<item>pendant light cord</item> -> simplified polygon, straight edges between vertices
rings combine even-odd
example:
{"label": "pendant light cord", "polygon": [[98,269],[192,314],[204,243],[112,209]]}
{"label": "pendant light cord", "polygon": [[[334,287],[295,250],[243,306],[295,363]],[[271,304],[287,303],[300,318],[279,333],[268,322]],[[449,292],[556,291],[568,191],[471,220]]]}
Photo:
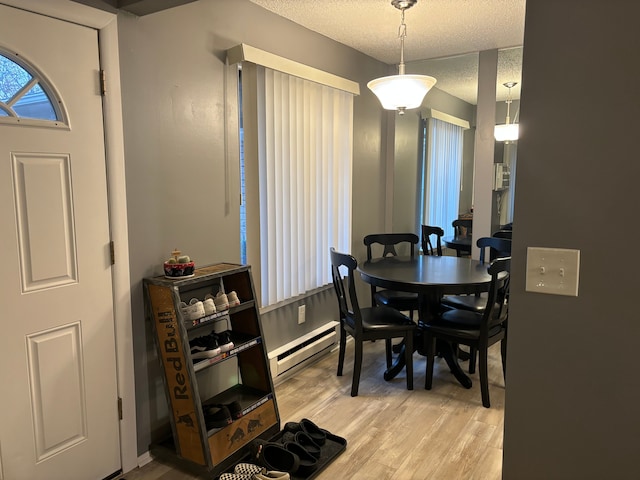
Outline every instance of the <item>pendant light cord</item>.
{"label": "pendant light cord", "polygon": [[405,74],[404,51],[404,42],[406,35],[405,12],[405,8],[401,8],[401,23],[399,27],[398,34],[399,39],[400,37],[401,49],[400,55],[399,74],[401,75]]}

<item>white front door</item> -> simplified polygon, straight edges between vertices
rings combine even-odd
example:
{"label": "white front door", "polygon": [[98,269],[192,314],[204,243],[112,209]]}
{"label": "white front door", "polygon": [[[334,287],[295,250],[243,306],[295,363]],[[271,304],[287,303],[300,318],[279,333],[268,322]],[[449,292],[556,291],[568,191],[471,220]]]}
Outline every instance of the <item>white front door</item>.
{"label": "white front door", "polygon": [[92,29],[0,5],[0,46],[4,52],[13,52],[46,77],[58,94],[68,114],[69,129],[0,123],[0,251],[3,256],[3,279],[0,285],[0,350],[3,359],[0,374],[0,480],[89,480],[105,478],[120,469],[115,343],[102,107],[99,86],[98,34]]}

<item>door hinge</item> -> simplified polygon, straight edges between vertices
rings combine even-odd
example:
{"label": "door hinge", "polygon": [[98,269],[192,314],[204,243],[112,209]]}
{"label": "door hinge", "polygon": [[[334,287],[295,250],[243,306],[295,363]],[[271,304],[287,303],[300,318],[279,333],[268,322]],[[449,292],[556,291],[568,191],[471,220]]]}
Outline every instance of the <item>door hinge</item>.
{"label": "door hinge", "polygon": [[110,241],[110,246],[109,244],[110,252],[110,257],[111,265],[114,265],[115,263],[115,249],[114,242],[112,241]]}
{"label": "door hinge", "polygon": [[99,72],[100,90],[101,95],[103,96],[105,95],[107,90],[106,85],[106,75],[104,70],[100,70]]}
{"label": "door hinge", "polygon": [[123,418],[123,413],[122,398],[118,397],[117,404],[118,412],[118,416],[119,420],[122,420]]}

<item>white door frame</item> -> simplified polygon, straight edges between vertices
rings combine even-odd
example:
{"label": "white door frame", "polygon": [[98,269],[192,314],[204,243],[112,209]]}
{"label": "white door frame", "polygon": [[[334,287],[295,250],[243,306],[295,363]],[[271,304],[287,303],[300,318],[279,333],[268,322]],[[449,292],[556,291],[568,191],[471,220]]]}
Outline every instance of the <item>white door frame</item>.
{"label": "white door frame", "polygon": [[0,3],[97,29],[99,34],[99,40],[101,67],[106,73],[106,94],[103,98],[104,121],[109,213],[111,236],[115,246],[115,264],[112,270],[116,349],[118,394],[122,400],[123,418],[120,423],[120,440],[122,469],[125,474],[138,466],[133,345],[128,240],[123,128],[117,28],[117,15],[106,12],[67,0],[0,0]]}

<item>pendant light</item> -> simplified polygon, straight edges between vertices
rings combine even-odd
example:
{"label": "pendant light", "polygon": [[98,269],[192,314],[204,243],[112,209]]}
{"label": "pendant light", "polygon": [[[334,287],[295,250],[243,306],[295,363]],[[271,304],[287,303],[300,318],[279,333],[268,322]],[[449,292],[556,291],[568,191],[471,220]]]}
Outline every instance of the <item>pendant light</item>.
{"label": "pendant light", "polygon": [[506,101],[507,107],[506,120],[504,125],[495,125],[494,134],[496,141],[500,141],[509,142],[518,140],[519,134],[519,125],[516,123],[510,123],[510,106],[512,102],[511,95],[511,90],[518,82],[508,82],[503,84],[503,85],[509,89],[508,98]]}
{"label": "pendant light", "polygon": [[391,3],[397,9],[401,10],[401,22],[398,35],[401,43],[401,52],[399,68],[399,74],[395,75],[378,78],[368,82],[367,86],[378,98],[384,109],[389,110],[397,110],[400,115],[403,115],[406,110],[420,107],[425,96],[428,92],[436,83],[436,78],[423,75],[405,75],[404,52],[404,40],[406,36],[406,25],[404,21],[405,10],[416,4],[418,0],[392,0]]}

